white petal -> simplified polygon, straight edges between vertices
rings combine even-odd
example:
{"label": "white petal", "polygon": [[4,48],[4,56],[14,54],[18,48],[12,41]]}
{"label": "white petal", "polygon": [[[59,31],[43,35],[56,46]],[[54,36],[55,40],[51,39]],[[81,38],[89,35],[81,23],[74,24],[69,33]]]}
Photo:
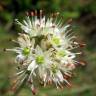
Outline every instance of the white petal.
{"label": "white petal", "polygon": [[24,61],[25,57],[24,55],[20,54],[18,56],[17,54],[16,60],[17,62],[21,62]]}
{"label": "white petal", "polygon": [[63,82],[64,78],[63,80],[63,76],[61,72],[59,70],[56,74],[58,79],[59,79],[60,82]]}
{"label": "white petal", "polygon": [[32,61],[31,65],[30,63],[27,69],[27,70],[32,72],[39,66],[34,62],[36,61]]}

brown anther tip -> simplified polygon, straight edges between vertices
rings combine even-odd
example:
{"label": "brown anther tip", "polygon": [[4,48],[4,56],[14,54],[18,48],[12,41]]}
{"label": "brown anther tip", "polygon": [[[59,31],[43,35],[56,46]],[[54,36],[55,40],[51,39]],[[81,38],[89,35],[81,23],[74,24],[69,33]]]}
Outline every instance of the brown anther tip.
{"label": "brown anther tip", "polygon": [[36,95],[37,91],[34,87],[31,91],[32,91],[33,95]]}
{"label": "brown anther tip", "polygon": [[61,13],[57,12],[56,11],[56,15],[59,15]]}
{"label": "brown anther tip", "polygon": [[3,50],[4,52],[8,50],[6,49],[5,47]]}
{"label": "brown anther tip", "polygon": [[55,13],[53,13],[53,17],[56,17],[61,13],[57,12]]}
{"label": "brown anther tip", "polygon": [[34,12],[33,11],[29,14],[31,14],[31,16],[35,16]]}
{"label": "brown anther tip", "polygon": [[29,82],[27,83],[32,84],[32,81],[30,80],[27,81]]}
{"label": "brown anther tip", "polygon": [[52,28],[55,28],[55,25],[52,25]]}
{"label": "brown anther tip", "polygon": [[87,45],[83,43],[79,43],[79,46],[82,48],[86,46]]}
{"label": "brown anther tip", "polygon": [[26,16],[29,16],[29,12],[25,12]]}
{"label": "brown anther tip", "polygon": [[67,22],[68,24],[72,23],[72,18],[70,18]]}
{"label": "brown anther tip", "polygon": [[84,55],[84,52],[80,52],[79,55],[82,56]]}
{"label": "brown anther tip", "polygon": [[10,37],[8,41],[12,41],[12,39]]}
{"label": "brown anther tip", "polygon": [[44,83],[42,82],[39,83],[41,84],[39,85],[44,86]]}
{"label": "brown anther tip", "polygon": [[87,64],[85,61],[80,61],[80,63],[83,67],[84,66]]}
{"label": "brown anther tip", "polygon": [[16,85],[17,80],[13,80],[12,82],[14,87],[15,83]]}
{"label": "brown anther tip", "polygon": [[20,66],[17,66],[18,71],[20,68]]}
{"label": "brown anther tip", "polygon": [[16,86],[12,86],[12,88],[10,89],[12,92],[16,92]]}
{"label": "brown anther tip", "polygon": [[50,80],[48,80],[48,85],[51,85],[52,83],[52,81]]}
{"label": "brown anther tip", "polygon": [[66,85],[68,88],[72,88],[72,84],[68,81],[70,83]]}
{"label": "brown anther tip", "polygon": [[57,16],[55,15],[57,14],[53,13],[51,14],[52,18],[55,18]]}
{"label": "brown anther tip", "polygon": [[55,12],[57,13],[52,13],[52,17],[54,18],[58,16],[59,14],[59,12]]}
{"label": "brown anther tip", "polygon": [[40,24],[37,24],[37,27],[40,27]]}
{"label": "brown anther tip", "polygon": [[43,10],[40,10],[40,13],[43,13]]}
{"label": "brown anther tip", "polygon": [[35,16],[37,16],[37,10],[35,10]]}
{"label": "brown anther tip", "polygon": [[63,79],[68,79],[72,77],[71,73],[70,75],[66,75],[62,76],[65,78]]}
{"label": "brown anther tip", "polygon": [[65,88],[61,85],[60,84],[60,89],[63,90]]}

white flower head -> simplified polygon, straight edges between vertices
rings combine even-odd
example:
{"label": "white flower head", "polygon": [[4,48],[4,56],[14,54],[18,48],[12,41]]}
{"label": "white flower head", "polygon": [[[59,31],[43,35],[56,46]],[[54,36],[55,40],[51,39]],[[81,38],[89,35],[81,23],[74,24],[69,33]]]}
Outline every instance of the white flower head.
{"label": "white flower head", "polygon": [[[43,16],[41,10],[40,13],[39,19],[36,12],[34,16],[32,12],[32,18],[31,18],[28,16],[26,20],[23,20],[23,23],[20,23],[17,19],[16,22],[20,25],[21,29],[26,33],[20,33],[17,42],[19,45],[20,46],[12,49],[6,49],[9,51],[13,51],[17,53],[16,59],[20,66],[19,67],[19,71],[16,76],[20,75],[21,81],[23,77],[23,80],[21,83],[26,79],[28,81],[33,93],[34,93],[34,81],[35,83],[34,77],[40,80],[38,81],[43,84],[45,86],[50,83],[54,82],[57,88],[62,87],[64,82],[70,86],[70,84],[66,78],[64,77],[66,76],[70,77],[72,70],[74,70],[76,67],[77,63],[79,63],[76,59],[77,54],[81,54],[80,52],[74,53],[74,49],[78,48],[80,44],[74,40],[74,36],[71,34],[70,33],[70,24],[69,24],[62,26],[62,22],[58,21],[57,19],[55,20],[51,17],[47,19],[46,16]],[[23,75],[25,76],[22,77],[22,74]],[[21,63],[22,61],[22,65]]]}

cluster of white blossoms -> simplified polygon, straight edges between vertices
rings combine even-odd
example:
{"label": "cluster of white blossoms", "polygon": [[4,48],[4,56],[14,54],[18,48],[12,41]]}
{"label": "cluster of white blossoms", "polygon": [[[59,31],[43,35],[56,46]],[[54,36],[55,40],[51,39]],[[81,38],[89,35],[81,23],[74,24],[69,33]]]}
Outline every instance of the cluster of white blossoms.
{"label": "cluster of white blossoms", "polygon": [[[15,42],[19,44],[19,47],[16,47],[12,49],[5,49],[8,51],[13,51],[17,53],[16,60],[17,65],[18,63],[18,71],[19,71],[16,75],[18,76],[18,80],[16,80],[14,87],[15,88],[20,86],[24,81],[28,81],[28,83],[31,88],[33,93],[35,92],[34,82],[38,82],[40,83],[45,86],[53,83],[55,84],[57,88],[62,88],[64,84],[71,86],[66,77],[71,77],[72,71],[74,69],[75,69],[77,63],[79,63],[79,62],[75,60],[77,54],[81,54],[81,52],[76,53],[72,52],[75,48],[79,47],[80,44],[74,40],[76,38],[69,32],[72,31],[70,27],[72,26],[69,24],[62,25],[63,23],[55,18],[49,17],[51,18],[46,18],[46,17],[41,15],[39,17],[33,13],[32,12],[32,16],[27,16],[26,18],[22,23],[20,22],[16,19],[17,24],[20,25],[20,26],[23,31],[22,33],[19,33],[19,37],[18,38]],[[38,81],[37,80],[38,78]]]}

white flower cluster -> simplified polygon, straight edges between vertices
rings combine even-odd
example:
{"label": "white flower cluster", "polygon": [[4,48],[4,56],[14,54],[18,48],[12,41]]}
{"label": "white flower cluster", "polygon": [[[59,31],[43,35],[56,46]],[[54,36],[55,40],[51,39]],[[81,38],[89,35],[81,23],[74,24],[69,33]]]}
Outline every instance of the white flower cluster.
{"label": "white flower cluster", "polygon": [[72,70],[76,67],[76,64],[79,63],[75,60],[76,54],[80,54],[80,51],[79,53],[75,53],[71,51],[79,46],[79,44],[73,40],[75,37],[70,33],[71,29],[70,28],[70,24],[65,24],[67,25],[62,26],[62,22],[61,22],[56,19],[49,17],[51,18],[47,18],[44,16],[39,18],[36,16],[32,16],[32,18],[31,19],[28,15],[26,20],[23,20],[23,23],[20,23],[17,19],[16,21],[20,26],[23,31],[23,33],[20,33],[17,41],[16,41],[19,45],[20,46],[12,49],[5,49],[8,51],[13,51],[17,53],[16,60],[17,64],[19,65],[18,68],[19,72],[16,74],[18,77],[17,87],[21,84],[26,80],[27,80],[34,94],[34,83],[38,78],[38,82],[39,82],[45,86],[48,84],[50,84],[54,83],[58,89],[60,87],[62,88],[64,83],[68,84],[70,87],[70,84],[65,76],[70,77],[71,75]]}

